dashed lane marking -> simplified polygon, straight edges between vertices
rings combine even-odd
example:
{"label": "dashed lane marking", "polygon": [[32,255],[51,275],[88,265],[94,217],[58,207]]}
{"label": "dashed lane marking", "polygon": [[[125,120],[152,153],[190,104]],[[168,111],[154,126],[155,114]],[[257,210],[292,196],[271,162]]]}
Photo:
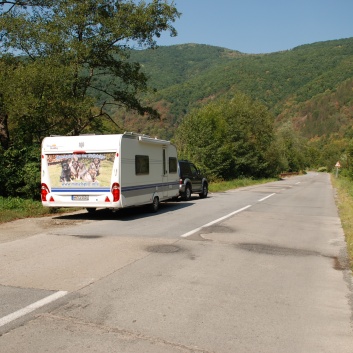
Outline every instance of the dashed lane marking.
{"label": "dashed lane marking", "polygon": [[193,230],[182,235],[180,236],[184,238],[189,236],[201,230],[202,229],[210,226],[220,222],[226,219],[251,207],[251,205],[248,205],[229,214],[213,221],[202,226]]}
{"label": "dashed lane marking", "polygon": [[260,202],[261,202],[271,197],[277,193],[273,193],[257,201]]}

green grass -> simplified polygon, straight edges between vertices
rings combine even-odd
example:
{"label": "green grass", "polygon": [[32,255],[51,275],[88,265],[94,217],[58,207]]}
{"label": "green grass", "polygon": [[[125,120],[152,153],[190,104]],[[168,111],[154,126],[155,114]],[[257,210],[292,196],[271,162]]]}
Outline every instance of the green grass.
{"label": "green grass", "polygon": [[0,197],[0,223],[9,222],[18,219],[33,217],[39,217],[51,215],[57,213],[72,212],[74,209],[62,208],[61,209],[53,208],[43,207],[41,202],[37,201],[22,199],[18,197],[10,197],[8,198]]}
{"label": "green grass", "polygon": [[209,186],[209,191],[212,192],[221,192],[242,187],[255,185],[262,184],[278,180],[279,179],[264,179],[256,180],[248,178],[244,178],[240,179],[237,179],[229,181],[212,182]]}
{"label": "green grass", "polygon": [[337,191],[337,205],[347,245],[347,250],[351,268],[353,271],[353,181],[340,175],[339,178],[332,176],[331,180],[333,185]]}

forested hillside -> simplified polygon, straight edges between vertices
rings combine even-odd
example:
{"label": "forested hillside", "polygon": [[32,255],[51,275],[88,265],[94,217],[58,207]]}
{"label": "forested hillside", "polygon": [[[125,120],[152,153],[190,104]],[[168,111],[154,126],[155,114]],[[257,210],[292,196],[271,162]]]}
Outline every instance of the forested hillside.
{"label": "forested hillside", "polygon": [[237,91],[243,92],[251,97],[264,103],[270,110],[278,122],[290,119],[296,122],[296,126],[307,137],[319,136],[346,130],[346,126],[352,126],[352,93],[351,88],[353,77],[353,38],[323,42],[300,46],[291,50],[269,54],[249,55],[216,47],[191,44],[161,47],[156,50],[142,51],[132,51],[131,60],[142,63],[144,72],[150,77],[150,85],[158,91],[147,94],[145,99],[160,111],[163,123],[150,121],[143,122],[135,116],[115,111],[115,117],[128,129],[138,125],[138,129],[172,137],[174,129],[192,108],[199,107],[216,97],[230,95]]}

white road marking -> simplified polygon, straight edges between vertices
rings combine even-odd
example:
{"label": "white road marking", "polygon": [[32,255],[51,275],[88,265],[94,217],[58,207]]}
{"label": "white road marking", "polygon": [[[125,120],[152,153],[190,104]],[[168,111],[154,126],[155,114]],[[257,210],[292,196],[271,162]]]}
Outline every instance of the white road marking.
{"label": "white road marking", "polygon": [[273,193],[257,201],[260,202],[261,202],[267,199],[268,198],[273,197],[271,196],[275,195],[275,193]]}
{"label": "white road marking", "polygon": [[244,207],[233,212],[227,215],[215,220],[200,227],[193,230],[182,235],[180,236],[183,237],[187,237],[201,230],[202,229],[210,226],[220,222],[226,219],[251,207],[251,205],[247,205],[249,206]]}
{"label": "white road marking", "polygon": [[2,318],[0,318],[0,327],[5,325],[37,309],[58,299],[68,294],[68,292],[64,291],[59,291],[43,299],[31,304],[26,307],[8,315]]}

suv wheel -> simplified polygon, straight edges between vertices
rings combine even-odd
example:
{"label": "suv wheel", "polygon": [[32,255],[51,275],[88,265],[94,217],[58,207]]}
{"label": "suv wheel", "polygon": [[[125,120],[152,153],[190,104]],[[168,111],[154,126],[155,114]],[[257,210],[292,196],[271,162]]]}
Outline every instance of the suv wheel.
{"label": "suv wheel", "polygon": [[199,197],[202,198],[206,198],[208,194],[208,187],[207,183],[204,183],[202,187],[202,191],[203,192],[199,193]]}
{"label": "suv wheel", "polygon": [[189,185],[186,185],[184,194],[183,195],[183,200],[185,201],[189,201],[191,198],[191,189]]}

